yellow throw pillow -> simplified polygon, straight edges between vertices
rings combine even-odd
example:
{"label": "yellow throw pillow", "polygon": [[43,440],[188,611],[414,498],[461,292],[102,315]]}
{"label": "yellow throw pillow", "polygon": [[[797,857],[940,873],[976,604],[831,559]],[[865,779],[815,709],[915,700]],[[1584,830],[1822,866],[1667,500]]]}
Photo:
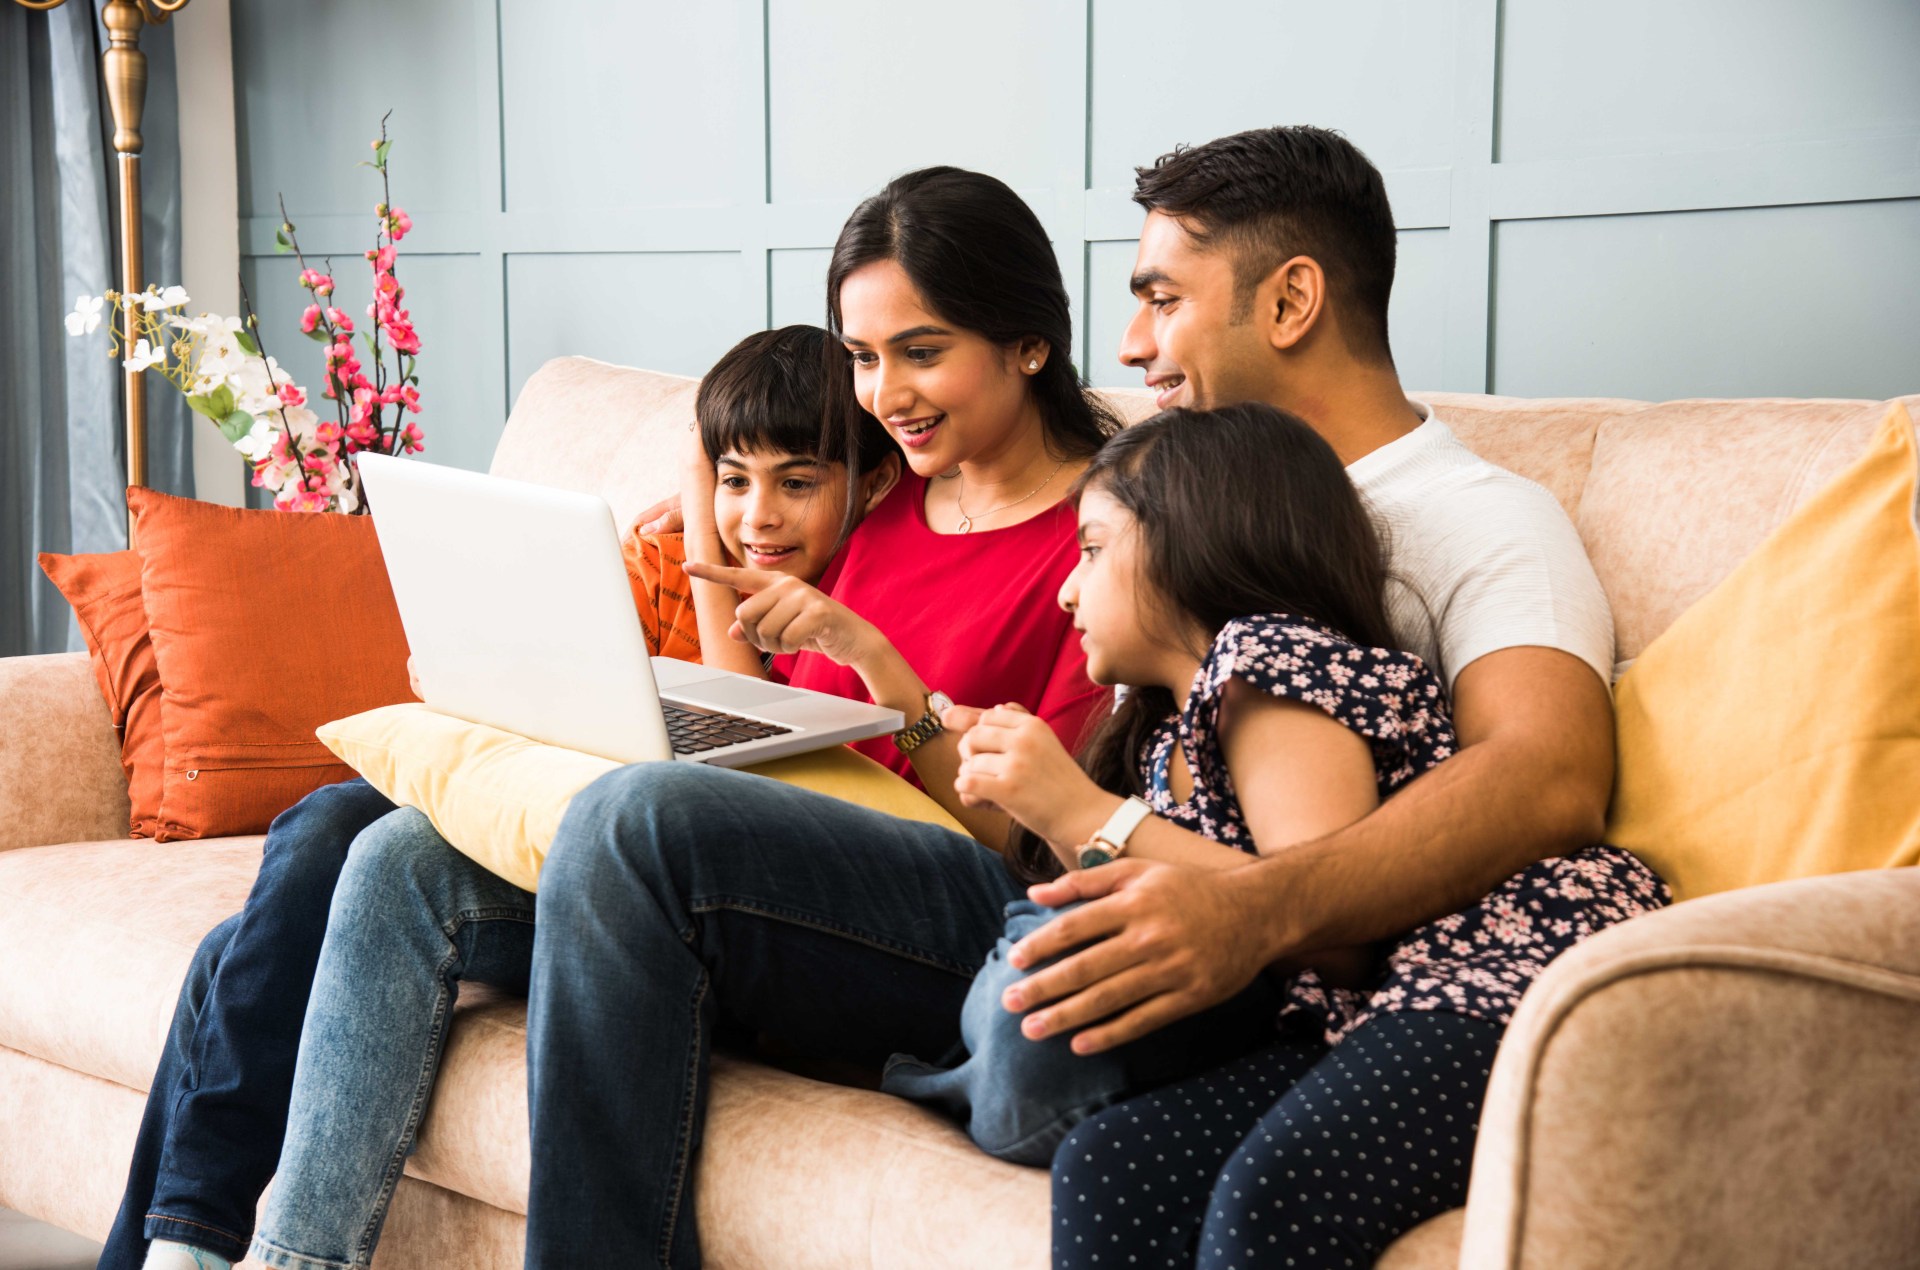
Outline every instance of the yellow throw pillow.
{"label": "yellow throw pillow", "polygon": [[[393,802],[422,810],[448,842],[483,866],[522,889],[535,890],[542,863],[574,794],[619,763],[440,714],[419,703],[381,707],[321,726],[318,739]],[[745,770],[904,818],[933,823],[964,833],[957,821],[926,794],[887,769],[842,745],[764,763]]]}
{"label": "yellow throw pillow", "polygon": [[1895,405],[1864,456],[1805,504],[1717,587],[1650,644],[1617,686],[1619,767],[1607,840],[1637,854],[1667,880],[1679,899],[1796,877],[1914,864],[1920,856],[1920,538],[1915,430],[1904,408]]}

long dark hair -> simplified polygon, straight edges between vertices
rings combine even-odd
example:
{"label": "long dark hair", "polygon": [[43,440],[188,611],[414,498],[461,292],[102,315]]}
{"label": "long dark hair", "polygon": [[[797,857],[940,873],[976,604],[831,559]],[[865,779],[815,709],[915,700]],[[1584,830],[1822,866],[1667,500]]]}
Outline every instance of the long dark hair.
{"label": "long dark hair", "polygon": [[[1193,640],[1192,655],[1202,658],[1221,629],[1235,618],[1279,612],[1323,626],[1364,647],[1394,647],[1385,607],[1386,569],[1381,538],[1333,449],[1302,420],[1269,404],[1245,403],[1210,411],[1171,409],[1123,431],[1105,445],[1074,486],[1074,499],[1093,489],[1112,497],[1135,521],[1143,625],[1168,640]],[[1079,750],[1078,761],[1097,785],[1115,794],[1144,795],[1141,757],[1153,729],[1176,710],[1175,695],[1163,686],[1133,686],[1116,709],[1098,723]],[[1044,840],[1017,825],[1006,856],[1011,870],[1026,881],[1042,880],[1059,874],[1060,864]]]}
{"label": "long dark hair", "polygon": [[1004,346],[1035,336],[1048,342],[1050,355],[1029,383],[1045,427],[1049,451],[1061,459],[1091,456],[1121,426],[1117,414],[1081,382],[1072,365],[1069,301],[1053,249],[1036,215],[1010,187],[992,176],[943,165],[906,173],[860,204],[846,222],[835,245],[828,272],[829,326],[837,336],[844,332],[840,303],[841,287],[852,272],[876,261],[897,260],[930,310],[947,321]]}

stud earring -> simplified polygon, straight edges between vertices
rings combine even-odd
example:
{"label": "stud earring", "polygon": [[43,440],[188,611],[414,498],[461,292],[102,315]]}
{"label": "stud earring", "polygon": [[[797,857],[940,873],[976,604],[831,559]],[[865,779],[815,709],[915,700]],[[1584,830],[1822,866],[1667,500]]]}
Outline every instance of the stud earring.
{"label": "stud earring", "polygon": [[1039,364],[1036,358],[1029,361],[1029,371],[1037,371],[1039,368]]}

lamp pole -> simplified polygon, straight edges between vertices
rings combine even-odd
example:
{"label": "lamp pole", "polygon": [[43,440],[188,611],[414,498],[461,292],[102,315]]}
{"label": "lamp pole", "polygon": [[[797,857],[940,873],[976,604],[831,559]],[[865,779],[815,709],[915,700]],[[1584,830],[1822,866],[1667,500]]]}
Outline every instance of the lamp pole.
{"label": "lamp pole", "polygon": [[[145,25],[162,23],[185,6],[188,0],[107,0],[101,17],[110,41],[103,55],[103,75],[115,129],[113,143],[119,161],[121,293],[132,296],[143,289],[141,158],[143,142],[141,131],[147,84],[147,59],[138,44]],[[134,487],[146,485],[147,455],[146,403],[144,371],[124,370],[123,375],[126,418],[127,484]],[[45,11],[58,7],[65,0],[15,0],[30,10]],[[129,510],[128,543],[133,546],[134,524]]]}

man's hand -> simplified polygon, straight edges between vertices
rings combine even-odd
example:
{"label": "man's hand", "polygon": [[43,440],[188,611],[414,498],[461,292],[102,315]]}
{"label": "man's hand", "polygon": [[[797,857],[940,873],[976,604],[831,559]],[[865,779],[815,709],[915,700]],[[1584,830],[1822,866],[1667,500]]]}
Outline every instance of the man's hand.
{"label": "man's hand", "polygon": [[745,597],[737,608],[730,635],[768,653],[787,654],[813,650],[841,665],[854,666],[873,651],[876,641],[884,643],[876,628],[842,604],[796,577],[772,571],[689,562],[685,569],[690,576],[730,587]]}
{"label": "man's hand", "polygon": [[1008,988],[1001,1002],[1011,1012],[1033,1011],[1022,1023],[1023,1033],[1033,1039],[1081,1029],[1070,1041],[1075,1054],[1093,1054],[1132,1041],[1172,1022],[1229,999],[1248,986],[1269,960],[1254,933],[1259,914],[1237,887],[1244,870],[1217,872],[1124,859],[1030,888],[1031,899],[1055,908],[1081,900],[1087,903],[1056,918],[1014,946],[1008,960],[1023,969],[1071,952],[1070,956]]}
{"label": "man's hand", "polygon": [[[965,806],[998,808],[1044,838],[1072,834],[1066,827],[1078,812],[1082,821],[1098,807],[1115,802],[1080,769],[1050,726],[1018,704],[1007,704],[979,712],[960,740],[961,765],[954,785]],[[1112,813],[1109,805],[1101,815]]]}

